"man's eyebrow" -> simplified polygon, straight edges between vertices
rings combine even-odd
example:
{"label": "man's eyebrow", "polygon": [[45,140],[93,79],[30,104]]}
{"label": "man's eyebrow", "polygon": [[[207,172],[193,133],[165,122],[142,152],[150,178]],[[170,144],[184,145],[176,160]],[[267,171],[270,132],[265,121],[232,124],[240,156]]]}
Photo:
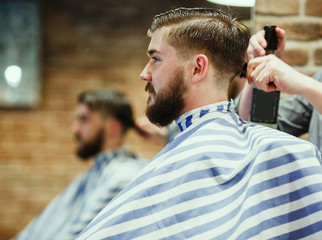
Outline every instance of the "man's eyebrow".
{"label": "man's eyebrow", "polygon": [[155,55],[153,54],[158,53],[158,51],[153,49],[148,51],[147,50],[147,55],[150,56]]}

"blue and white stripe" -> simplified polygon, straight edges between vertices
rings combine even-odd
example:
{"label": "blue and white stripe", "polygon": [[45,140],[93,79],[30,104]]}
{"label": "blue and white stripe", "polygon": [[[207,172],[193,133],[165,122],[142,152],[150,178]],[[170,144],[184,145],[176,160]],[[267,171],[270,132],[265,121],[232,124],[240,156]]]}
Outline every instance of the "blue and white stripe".
{"label": "blue and white stripe", "polygon": [[106,205],[114,197],[128,184],[143,167],[146,162],[142,159],[138,158],[124,148],[113,151],[107,151],[95,157],[95,166],[88,171],[79,176],[60,194],[46,207],[44,211],[27,226],[15,239],[19,240],[30,239],[42,239],[46,240],[55,239],[63,240],[70,239],[74,239]]}
{"label": "blue and white stripe", "polygon": [[182,132],[165,147],[118,196],[113,199],[84,230],[76,239],[226,239],[268,239],[272,238],[293,239],[300,237],[310,237],[310,239],[322,239],[322,171],[319,152],[312,144],[275,130],[260,126],[247,124],[235,114],[230,112],[228,102],[205,106],[185,114],[177,120]]}

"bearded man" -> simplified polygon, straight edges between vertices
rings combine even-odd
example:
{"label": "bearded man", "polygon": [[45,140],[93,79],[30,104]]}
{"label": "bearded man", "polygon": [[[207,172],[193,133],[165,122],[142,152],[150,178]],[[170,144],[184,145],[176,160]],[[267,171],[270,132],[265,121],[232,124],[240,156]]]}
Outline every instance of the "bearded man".
{"label": "bearded man", "polygon": [[77,150],[77,154],[81,159],[86,160],[94,158],[95,164],[92,168],[78,176],[71,184],[48,205],[43,212],[28,225],[15,239],[74,239],[83,229],[101,210],[108,202],[126,186],[143,167],[145,160],[139,158],[123,146],[125,135],[128,129],[135,127],[133,119],[131,106],[123,94],[117,91],[110,89],[102,89],[104,90],[90,91],[80,94],[78,101],[80,103],[76,109],[75,120],[72,126],[72,131],[78,143]]}
{"label": "bearded man", "polygon": [[312,144],[284,133],[261,126],[246,123],[236,114],[232,112],[232,104],[227,101],[227,93],[230,83],[242,68],[249,38],[247,28],[232,18],[229,14],[211,9],[197,8],[192,9],[180,8],[156,15],[148,32],[151,39],[148,49],[149,61],[141,74],[141,79],[147,82],[146,90],[149,96],[146,114],[152,122],[164,127],[175,120],[181,131],[168,145],[149,162],[140,173],[119,195],[114,198],[82,232],[77,239],[251,239],[296,239],[300,237],[307,237],[311,239],[322,239],[322,171],[319,152]]}

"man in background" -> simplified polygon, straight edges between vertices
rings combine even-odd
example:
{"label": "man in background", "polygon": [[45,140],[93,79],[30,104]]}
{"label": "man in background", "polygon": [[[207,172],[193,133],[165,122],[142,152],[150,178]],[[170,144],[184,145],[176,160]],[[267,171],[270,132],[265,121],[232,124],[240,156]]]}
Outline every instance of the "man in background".
{"label": "man in background", "polygon": [[78,100],[78,106],[75,113],[75,120],[71,128],[77,142],[77,155],[84,160],[88,160],[94,158],[95,163],[93,167],[80,175],[61,193],[46,207],[44,211],[27,226],[16,238],[20,240],[25,239],[73,239],[101,210],[109,201],[124,188],[141,169],[145,163],[144,159],[139,158],[128,150],[124,145],[125,134],[129,128],[135,128],[132,113],[132,108],[124,95],[117,91],[110,89],[90,91],[80,94]]}
{"label": "man in background", "polygon": [[105,207],[81,233],[76,239],[266,239],[295,239],[301,237],[321,238],[322,206],[322,171],[319,152],[312,144],[279,131],[256,125],[248,124],[232,111],[232,104],[227,101],[227,94],[231,81],[241,72],[249,39],[247,28],[229,14],[217,10],[205,8],[180,8],[156,15],[148,32],[151,39],[148,49],[149,61],[141,74],[141,79],[147,82],[146,89],[149,95],[146,114],[150,121],[160,126],[167,126],[175,120],[180,132],[150,161],[133,181]]}

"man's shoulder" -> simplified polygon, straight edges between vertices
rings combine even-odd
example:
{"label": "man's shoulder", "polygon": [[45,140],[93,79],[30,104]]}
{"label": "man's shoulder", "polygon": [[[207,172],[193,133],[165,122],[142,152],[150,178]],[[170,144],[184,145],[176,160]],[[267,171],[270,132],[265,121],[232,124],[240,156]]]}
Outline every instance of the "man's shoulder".
{"label": "man's shoulder", "polygon": [[213,122],[208,122],[210,123],[206,125],[197,130],[191,137],[186,139],[186,145],[194,146],[189,144],[194,142],[194,136],[199,137],[200,142],[207,142],[210,144],[215,145],[219,143],[219,146],[226,144],[230,145],[230,147],[235,146],[238,148],[246,148],[248,145],[245,146],[246,143],[251,144],[257,145],[262,148],[264,152],[268,149],[277,149],[287,151],[292,151],[298,146],[305,146],[306,149],[311,149],[314,154],[318,155],[316,152],[316,147],[311,143],[307,141],[284,132],[274,129],[255,124],[247,123],[241,123],[232,124],[229,126],[219,126]]}
{"label": "man's shoulder", "polygon": [[298,148],[305,147],[305,149],[309,149],[314,155],[316,150],[314,145],[304,140],[283,132],[270,128],[259,125],[247,123],[242,120],[236,115],[230,115],[232,114],[219,118],[210,118],[198,125],[192,126],[192,129],[187,129],[187,132],[178,137],[174,142],[168,153],[168,157],[174,156],[178,158],[187,153],[192,153],[207,154],[211,152],[216,155],[216,153],[232,156],[235,152],[239,153],[241,159],[244,158],[240,155],[245,155],[245,156],[256,149],[260,151],[282,151],[290,153]]}
{"label": "man's shoulder", "polygon": [[144,166],[147,162],[145,159],[135,154],[128,154],[126,155],[120,155],[113,159],[110,164],[106,165],[103,171],[104,176],[105,175],[110,175],[108,176],[115,175],[119,177],[117,178],[126,178],[130,177],[130,178],[137,174]]}
{"label": "man's shoulder", "polygon": [[305,140],[275,129],[268,129],[266,134],[264,131],[262,136],[257,136],[259,142],[262,146],[261,152],[276,152],[280,156],[288,156],[295,159],[309,158],[313,158],[321,161],[320,157],[321,157],[320,153],[314,144]]}

